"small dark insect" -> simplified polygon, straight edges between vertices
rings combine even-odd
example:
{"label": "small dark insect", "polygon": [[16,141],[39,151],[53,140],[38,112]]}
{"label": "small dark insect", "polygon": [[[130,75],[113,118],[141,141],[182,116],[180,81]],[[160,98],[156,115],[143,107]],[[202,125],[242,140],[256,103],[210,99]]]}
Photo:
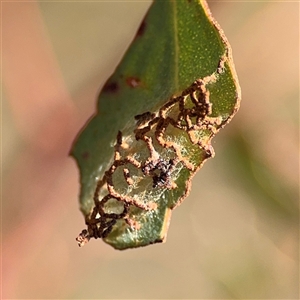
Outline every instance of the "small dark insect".
{"label": "small dark insect", "polygon": [[172,188],[174,184],[172,182],[171,178],[171,174],[175,165],[175,163],[174,159],[170,159],[168,165],[164,165],[159,175],[155,174],[153,178],[153,188],[165,186],[169,188]]}
{"label": "small dark insect", "polygon": [[163,187],[164,186],[168,188],[172,188],[174,184],[172,182],[171,178],[171,174],[175,165],[175,160],[171,159],[167,161],[161,158],[160,158],[156,161],[152,161],[146,164],[142,167],[142,171],[144,175],[148,175],[152,176],[153,182],[153,188],[159,187]]}

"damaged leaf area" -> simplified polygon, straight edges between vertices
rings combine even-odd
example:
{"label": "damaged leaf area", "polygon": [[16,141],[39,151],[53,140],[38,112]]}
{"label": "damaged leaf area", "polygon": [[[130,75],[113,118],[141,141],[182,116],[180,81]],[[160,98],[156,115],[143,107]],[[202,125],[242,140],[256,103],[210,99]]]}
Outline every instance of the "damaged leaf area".
{"label": "damaged leaf area", "polygon": [[80,206],[85,218],[86,227],[77,238],[78,246],[83,246],[92,238],[100,238],[117,249],[124,249],[138,247],[165,241],[172,211],[176,207],[186,198],[190,189],[192,177],[207,159],[214,156],[211,140],[221,127],[227,124],[238,109],[240,100],[240,91],[232,60],[230,47],[223,33],[211,16],[205,1],[173,1],[155,1],[149,10],[124,58],[114,73],[104,86],[99,97],[98,111],[75,141],[71,154],[76,160],[80,170],[81,189],[80,194]]}

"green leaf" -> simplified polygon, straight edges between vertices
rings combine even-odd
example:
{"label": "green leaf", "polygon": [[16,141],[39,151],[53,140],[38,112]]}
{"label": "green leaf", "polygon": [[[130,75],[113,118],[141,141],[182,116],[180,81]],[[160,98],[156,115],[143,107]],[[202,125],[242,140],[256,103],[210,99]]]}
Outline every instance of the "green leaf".
{"label": "green leaf", "polygon": [[77,239],[81,246],[91,238],[102,238],[107,243],[118,249],[122,249],[143,246],[165,240],[172,210],[187,196],[191,183],[191,178],[207,159],[214,154],[210,141],[220,128],[227,124],[238,109],[240,100],[240,91],[232,60],[230,47],[222,31],[212,18],[206,3],[202,1],[155,1],[148,12],[123,60],[104,86],[99,97],[97,112],[75,141],[71,154],[77,161],[80,171],[81,184],[80,203],[87,227]]}

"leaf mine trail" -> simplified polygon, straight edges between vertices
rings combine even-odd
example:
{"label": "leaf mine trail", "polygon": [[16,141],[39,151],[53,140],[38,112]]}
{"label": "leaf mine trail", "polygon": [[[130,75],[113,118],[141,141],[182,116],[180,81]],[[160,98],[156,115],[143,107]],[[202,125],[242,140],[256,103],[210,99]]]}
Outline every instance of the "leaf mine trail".
{"label": "leaf mine trail", "polygon": [[[113,162],[98,182],[94,194],[94,207],[90,215],[85,218],[87,228],[82,231],[77,238],[78,245],[83,246],[92,238],[105,238],[111,233],[118,221],[124,232],[128,230],[138,230],[141,225],[133,218],[137,208],[141,212],[156,210],[160,204],[151,196],[153,192],[178,189],[176,182],[180,172],[184,168],[190,172],[190,178],[199,167],[198,163],[189,157],[186,149],[190,149],[197,156],[201,157],[203,162],[214,155],[214,151],[211,145],[211,139],[222,126],[224,122],[221,117],[211,117],[213,109],[210,99],[210,93],[206,85],[217,83],[218,76],[224,72],[224,64],[227,56],[223,56],[220,61],[217,70],[209,76],[195,81],[179,95],[171,97],[157,112],[146,112],[135,116],[136,126],[132,133],[124,137],[119,130],[116,140]],[[182,197],[186,197],[189,188],[188,184]],[[169,206],[172,210],[176,205],[170,204]]]}

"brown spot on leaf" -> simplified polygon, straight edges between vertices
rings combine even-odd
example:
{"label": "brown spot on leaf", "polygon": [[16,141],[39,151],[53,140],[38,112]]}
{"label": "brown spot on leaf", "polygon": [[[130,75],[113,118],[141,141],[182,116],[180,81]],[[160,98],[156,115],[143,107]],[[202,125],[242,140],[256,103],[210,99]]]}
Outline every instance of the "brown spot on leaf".
{"label": "brown spot on leaf", "polygon": [[135,77],[127,77],[126,81],[127,85],[131,87],[131,88],[135,88],[140,85],[141,82],[139,78]]}
{"label": "brown spot on leaf", "polygon": [[147,24],[145,20],[145,18],[140,25],[140,26],[136,34],[136,37],[139,37],[143,35],[147,26]]}
{"label": "brown spot on leaf", "polygon": [[118,91],[119,87],[118,83],[116,82],[106,82],[106,83],[103,88],[103,92],[117,93],[116,92]]}
{"label": "brown spot on leaf", "polygon": [[88,159],[90,155],[88,151],[86,151],[82,153],[82,157],[84,160]]}

